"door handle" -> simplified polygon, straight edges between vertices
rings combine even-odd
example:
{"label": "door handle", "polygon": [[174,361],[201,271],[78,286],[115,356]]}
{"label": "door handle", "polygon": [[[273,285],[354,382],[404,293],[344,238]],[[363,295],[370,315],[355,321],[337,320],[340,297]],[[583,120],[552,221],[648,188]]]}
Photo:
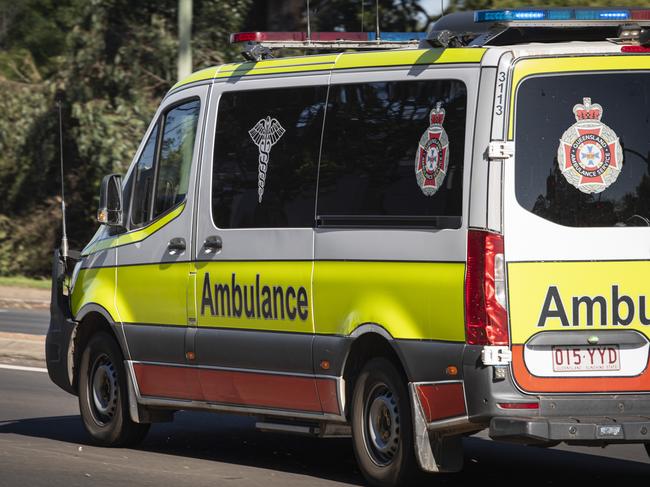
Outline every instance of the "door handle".
{"label": "door handle", "polygon": [[205,254],[219,253],[222,249],[223,244],[221,237],[217,236],[210,236],[205,239],[203,246]]}
{"label": "door handle", "polygon": [[186,242],[184,238],[172,238],[168,244],[168,251],[170,255],[175,255],[183,253],[186,249]]}

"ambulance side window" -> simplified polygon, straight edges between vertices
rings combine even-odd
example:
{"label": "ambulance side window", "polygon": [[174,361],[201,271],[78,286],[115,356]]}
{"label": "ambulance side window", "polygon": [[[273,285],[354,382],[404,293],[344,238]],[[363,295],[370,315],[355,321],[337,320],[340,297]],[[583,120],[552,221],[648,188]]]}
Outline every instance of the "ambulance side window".
{"label": "ambulance side window", "polygon": [[130,228],[141,227],[184,200],[187,194],[200,108],[200,100],[192,100],[175,106],[164,115],[154,128],[134,169],[130,178],[126,183],[125,190],[133,190],[130,208]]}
{"label": "ambulance side window", "polygon": [[157,123],[150,136],[126,186],[128,189],[133,183],[133,195],[131,205],[131,226],[140,226],[149,220],[149,211],[151,204],[151,195],[155,172],[154,166],[159,128]]}
{"label": "ambulance side window", "polygon": [[199,99],[175,107],[166,114],[164,127],[162,136],[153,213],[154,218],[183,201],[187,193],[191,166],[193,155],[200,108]]}
{"label": "ambulance side window", "polygon": [[320,166],[317,211],[319,226],[362,226],[459,228],[461,223],[463,164],[464,160],[467,95],[464,83],[456,80],[426,80],[332,85],[329,93]]}
{"label": "ambulance side window", "polygon": [[324,86],[283,88],[224,92],[220,97],[215,138],[212,187],[212,212],[214,223],[218,228],[250,228],[313,227],[318,158],[327,90]]}

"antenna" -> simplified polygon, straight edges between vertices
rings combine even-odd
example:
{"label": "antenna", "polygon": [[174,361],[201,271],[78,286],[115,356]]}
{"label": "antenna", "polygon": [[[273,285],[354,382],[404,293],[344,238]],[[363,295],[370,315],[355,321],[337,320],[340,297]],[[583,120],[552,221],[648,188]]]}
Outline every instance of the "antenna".
{"label": "antenna", "polygon": [[364,32],[364,6],[365,0],[361,0],[361,27],[360,31],[363,32]]}
{"label": "antenna", "polygon": [[61,254],[65,263],[67,261],[68,253],[68,244],[66,226],[66,214],[64,184],[64,169],[63,146],[62,112],[62,101],[65,95],[63,91],[58,90],[55,97],[58,110],[59,134],[60,158],[61,195],[62,225]]}
{"label": "antenna", "polygon": [[310,2],[311,1],[307,0],[307,37],[308,43],[311,39],[311,35],[310,16]]}
{"label": "antenna", "polygon": [[381,41],[380,31],[379,20],[379,0],[376,0],[376,38],[377,42]]}

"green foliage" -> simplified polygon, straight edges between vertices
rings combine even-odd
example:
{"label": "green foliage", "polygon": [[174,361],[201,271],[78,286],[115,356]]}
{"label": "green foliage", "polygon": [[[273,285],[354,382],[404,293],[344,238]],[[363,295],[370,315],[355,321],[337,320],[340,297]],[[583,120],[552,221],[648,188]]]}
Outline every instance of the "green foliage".
{"label": "green foliage", "polygon": [[[60,237],[60,189],[57,111],[54,99],[57,90],[64,90],[63,106],[65,178],[69,237],[71,248],[81,248],[96,229],[95,217],[99,181],[109,172],[125,172],[162,97],[176,81],[177,31],[176,0],[0,0],[0,88],[4,95],[0,100],[0,203],[0,275],[47,275],[50,270],[51,254]],[[193,52],[195,69],[230,60],[234,53],[228,44],[228,33],[238,29],[250,5],[250,0],[194,0]]]}
{"label": "green foliage", "polygon": [[[0,48],[4,52],[0,62],[0,70],[11,79],[16,79],[24,81],[37,81],[52,74],[60,57],[64,54],[66,44],[65,40],[66,34],[74,24],[77,11],[84,0],[0,0]],[[19,56],[17,69],[12,69],[8,58]],[[25,64],[26,71],[22,71],[20,64]],[[9,67],[10,71],[4,71]],[[23,79],[27,75],[28,80]]]}

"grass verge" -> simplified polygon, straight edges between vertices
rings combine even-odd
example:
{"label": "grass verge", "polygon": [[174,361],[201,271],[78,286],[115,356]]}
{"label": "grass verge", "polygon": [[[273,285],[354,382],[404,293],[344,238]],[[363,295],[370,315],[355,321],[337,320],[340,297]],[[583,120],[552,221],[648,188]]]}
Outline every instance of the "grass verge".
{"label": "grass verge", "polygon": [[16,287],[20,287],[42,289],[50,289],[51,284],[51,280],[45,279],[31,278],[23,276],[0,276],[0,286]]}

